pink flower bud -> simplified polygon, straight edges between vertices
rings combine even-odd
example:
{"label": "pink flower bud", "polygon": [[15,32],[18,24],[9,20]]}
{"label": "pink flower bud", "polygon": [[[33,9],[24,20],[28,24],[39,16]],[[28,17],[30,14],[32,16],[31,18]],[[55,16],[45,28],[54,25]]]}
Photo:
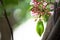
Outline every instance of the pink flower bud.
{"label": "pink flower bud", "polygon": [[51,5],[50,8],[52,11],[54,9],[54,5]]}
{"label": "pink flower bud", "polygon": [[39,13],[35,13],[31,11],[30,14],[31,12],[31,16],[37,16],[38,14]]}

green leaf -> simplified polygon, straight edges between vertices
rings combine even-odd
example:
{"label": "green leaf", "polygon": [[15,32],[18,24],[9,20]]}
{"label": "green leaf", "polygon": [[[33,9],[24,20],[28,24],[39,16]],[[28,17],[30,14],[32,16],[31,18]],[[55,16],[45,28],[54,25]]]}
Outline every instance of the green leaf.
{"label": "green leaf", "polygon": [[27,10],[31,10],[33,7],[34,6],[29,6],[31,7]]}
{"label": "green leaf", "polygon": [[43,22],[39,20],[37,23],[36,29],[37,33],[41,36],[44,31],[44,27]]}
{"label": "green leaf", "polygon": [[43,17],[45,22],[47,22],[49,18],[49,15],[47,14],[46,13]]}

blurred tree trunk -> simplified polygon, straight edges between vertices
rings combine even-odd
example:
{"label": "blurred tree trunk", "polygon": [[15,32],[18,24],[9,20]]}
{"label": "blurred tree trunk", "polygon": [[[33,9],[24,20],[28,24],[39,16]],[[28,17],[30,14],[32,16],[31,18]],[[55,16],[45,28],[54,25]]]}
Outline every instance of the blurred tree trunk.
{"label": "blurred tree trunk", "polygon": [[[4,17],[0,18],[0,28],[1,36],[1,40],[11,40],[11,31],[7,22],[6,18],[3,16]],[[8,18],[11,25],[12,26],[13,26],[15,22],[12,14],[8,17]]]}
{"label": "blurred tree trunk", "polygon": [[9,26],[4,16],[0,21],[1,33],[1,40],[11,40],[11,34]]}
{"label": "blurred tree trunk", "polygon": [[50,33],[54,25],[53,15],[52,17],[51,15],[47,23],[46,29],[43,36],[42,40],[46,40]]}

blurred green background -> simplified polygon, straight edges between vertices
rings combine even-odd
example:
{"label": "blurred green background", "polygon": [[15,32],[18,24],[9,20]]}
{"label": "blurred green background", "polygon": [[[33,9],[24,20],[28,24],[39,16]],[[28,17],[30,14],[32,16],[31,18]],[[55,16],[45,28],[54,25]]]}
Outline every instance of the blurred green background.
{"label": "blurred green background", "polygon": [[[17,26],[25,22],[26,20],[28,20],[29,18],[31,18],[31,15],[30,15],[30,9],[29,8],[30,8],[30,2],[31,0],[3,0],[3,4],[4,6],[3,6],[0,4],[0,19],[2,17],[4,8],[6,9],[7,15],[8,16],[9,20],[11,20],[10,17],[11,16],[11,18],[14,18],[13,21],[15,20],[15,23],[12,25],[13,26],[13,28],[16,28]],[[48,2],[50,2],[50,0],[47,0]],[[54,2],[54,0],[51,0],[52,2]],[[41,0],[40,1],[41,1]],[[12,15],[12,16],[11,15]],[[12,22],[11,22],[12,23]]]}
{"label": "blurred green background", "polygon": [[30,1],[31,0],[3,0],[3,2],[4,6],[0,5],[0,19],[3,15],[3,11],[5,7],[7,14],[7,15],[9,19],[10,20],[12,19],[9,18],[12,14],[12,17],[10,18],[15,18],[12,20],[16,20],[15,21],[14,25],[11,25],[15,28],[19,25],[23,23],[29,18],[31,17],[29,12],[30,4],[29,5]]}

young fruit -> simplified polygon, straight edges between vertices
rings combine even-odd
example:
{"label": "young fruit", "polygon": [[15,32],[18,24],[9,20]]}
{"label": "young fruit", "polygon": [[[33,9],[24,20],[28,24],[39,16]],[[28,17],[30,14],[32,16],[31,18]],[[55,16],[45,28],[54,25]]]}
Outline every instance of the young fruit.
{"label": "young fruit", "polygon": [[37,33],[41,36],[44,31],[44,27],[43,22],[39,20],[37,23],[36,28]]}

